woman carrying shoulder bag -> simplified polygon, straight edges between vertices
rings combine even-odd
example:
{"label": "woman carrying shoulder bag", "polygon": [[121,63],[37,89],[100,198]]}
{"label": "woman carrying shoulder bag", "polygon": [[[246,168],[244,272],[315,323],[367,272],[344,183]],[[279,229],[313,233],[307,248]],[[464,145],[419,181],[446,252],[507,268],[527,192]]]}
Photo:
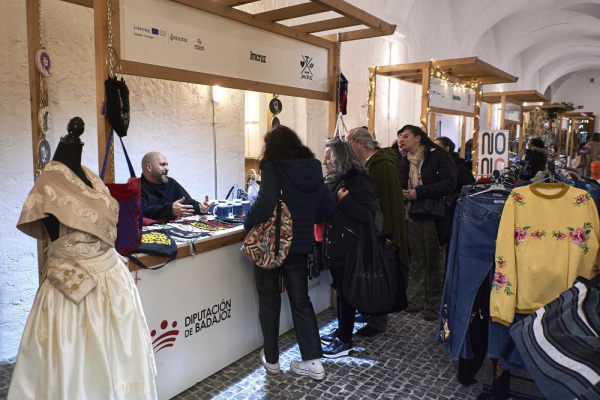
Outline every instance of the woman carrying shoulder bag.
{"label": "woman carrying shoulder bag", "polygon": [[416,126],[411,126],[403,131],[402,146],[408,153],[401,165],[401,175],[404,192],[404,199],[408,201],[407,214],[409,237],[409,247],[411,255],[408,292],[409,312],[423,311],[423,319],[428,320],[436,320],[439,311],[444,279],[444,259],[437,232],[444,232],[445,201],[446,197],[451,195],[456,186],[457,176],[452,160],[445,150],[433,142],[423,130]]}
{"label": "woman carrying shoulder bag", "polygon": [[280,189],[291,214],[293,235],[290,250],[283,264],[278,268],[268,270],[254,265],[255,280],[259,299],[259,318],[264,339],[264,347],[260,355],[260,361],[269,373],[275,374],[280,372],[278,359],[279,355],[278,343],[281,302],[279,280],[282,275],[289,298],[293,321],[302,361],[291,361],[291,370],[296,373],[310,376],[316,379],[324,379],[325,375],[323,367],[319,359],[322,353],[316,316],[308,292],[307,269],[308,254],[313,251],[314,234],[313,229],[315,222],[322,222],[335,211],[335,199],[323,182],[321,165],[309,148],[303,145],[296,133],[288,127],[280,126],[266,134],[262,159],[260,163],[262,182],[255,202],[245,218],[244,227],[249,231],[257,224],[267,221],[272,215],[277,204]]}
{"label": "woman carrying shoulder bag", "polygon": [[337,199],[337,210],[325,223],[323,242],[323,258],[331,273],[336,292],[337,304],[338,329],[321,338],[322,342],[326,345],[323,350],[324,356],[328,358],[335,358],[348,355],[353,347],[353,330],[356,310],[345,301],[343,290],[343,283],[345,271],[345,262],[350,244],[349,237],[354,234],[358,237],[362,225],[368,230],[370,220],[374,219],[378,205],[373,190],[373,185],[362,164],[356,156],[348,143],[336,138],[327,141],[324,157],[324,163],[327,175],[327,185]]}

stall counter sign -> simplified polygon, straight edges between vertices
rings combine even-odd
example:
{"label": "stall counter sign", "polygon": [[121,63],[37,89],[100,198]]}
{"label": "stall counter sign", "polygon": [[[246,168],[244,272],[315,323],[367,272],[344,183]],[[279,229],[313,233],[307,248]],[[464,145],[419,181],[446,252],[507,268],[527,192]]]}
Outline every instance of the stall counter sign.
{"label": "stall counter sign", "polygon": [[478,149],[478,175],[491,175],[494,170],[501,170],[508,166],[508,147],[509,130],[503,130],[501,131],[496,131],[480,133]]}

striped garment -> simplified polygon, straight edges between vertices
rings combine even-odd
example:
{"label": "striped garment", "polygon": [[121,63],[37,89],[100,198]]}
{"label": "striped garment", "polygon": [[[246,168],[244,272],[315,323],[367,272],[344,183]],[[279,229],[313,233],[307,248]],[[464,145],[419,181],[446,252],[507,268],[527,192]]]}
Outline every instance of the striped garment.
{"label": "striped garment", "polygon": [[510,332],[527,367],[545,397],[550,400],[581,399],[600,399],[600,290],[597,286],[600,282],[600,274],[591,280],[580,277],[576,280],[574,286],[560,294],[557,298],[522,321],[513,325]]}

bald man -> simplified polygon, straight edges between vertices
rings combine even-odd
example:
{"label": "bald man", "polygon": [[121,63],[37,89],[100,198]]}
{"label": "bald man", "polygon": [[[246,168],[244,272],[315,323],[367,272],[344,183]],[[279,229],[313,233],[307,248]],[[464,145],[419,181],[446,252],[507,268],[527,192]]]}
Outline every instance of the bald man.
{"label": "bald man", "polygon": [[159,152],[150,152],[145,155],[142,160],[142,204],[144,217],[156,220],[172,220],[178,217],[185,217],[197,214],[205,214],[209,207],[208,194],[203,203],[194,200],[180,184],[174,179],[168,177],[169,167],[168,160],[165,155]]}

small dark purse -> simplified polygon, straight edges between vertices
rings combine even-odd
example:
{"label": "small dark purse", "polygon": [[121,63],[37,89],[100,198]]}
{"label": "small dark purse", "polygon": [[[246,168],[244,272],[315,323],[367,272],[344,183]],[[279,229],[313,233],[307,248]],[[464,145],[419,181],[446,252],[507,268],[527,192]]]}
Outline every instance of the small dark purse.
{"label": "small dark purse", "polygon": [[410,218],[415,219],[435,220],[444,218],[445,214],[445,204],[444,199],[419,199],[412,201],[410,206],[409,215]]}
{"label": "small dark purse", "polygon": [[[155,270],[164,267],[166,264],[175,259],[178,253],[178,249],[177,245],[171,236],[169,230],[165,229],[156,229],[152,230],[147,230],[143,232],[141,244],[134,252],[126,256],[132,262],[138,266],[145,269],[151,269]],[[138,259],[133,253],[138,253],[147,254],[153,256],[165,258],[165,263],[159,267],[149,268]]]}
{"label": "small dark purse", "polygon": [[124,79],[122,77],[120,80],[115,77],[110,77],[105,81],[106,109],[106,114],[112,129],[116,132],[119,137],[123,137],[127,135],[127,131],[130,123],[130,114],[129,91]]}

